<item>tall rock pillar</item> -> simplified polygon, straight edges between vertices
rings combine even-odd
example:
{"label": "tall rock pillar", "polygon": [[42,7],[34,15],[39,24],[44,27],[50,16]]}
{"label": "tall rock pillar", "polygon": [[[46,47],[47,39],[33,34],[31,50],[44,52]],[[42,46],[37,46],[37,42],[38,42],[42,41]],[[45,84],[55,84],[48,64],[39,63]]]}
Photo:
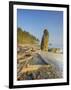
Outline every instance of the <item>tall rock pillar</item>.
{"label": "tall rock pillar", "polygon": [[45,29],[42,37],[41,44],[41,50],[46,51],[48,51],[48,46],[49,34],[47,30],[48,29]]}

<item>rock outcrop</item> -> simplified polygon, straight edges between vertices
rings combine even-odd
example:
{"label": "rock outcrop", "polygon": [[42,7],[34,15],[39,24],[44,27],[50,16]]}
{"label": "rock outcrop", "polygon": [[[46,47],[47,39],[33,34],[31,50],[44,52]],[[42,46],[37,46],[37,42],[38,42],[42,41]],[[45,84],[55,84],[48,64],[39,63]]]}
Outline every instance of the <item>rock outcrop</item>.
{"label": "rock outcrop", "polygon": [[41,50],[46,51],[48,51],[48,45],[49,35],[49,31],[48,33],[47,29],[45,29],[42,37],[41,44]]}

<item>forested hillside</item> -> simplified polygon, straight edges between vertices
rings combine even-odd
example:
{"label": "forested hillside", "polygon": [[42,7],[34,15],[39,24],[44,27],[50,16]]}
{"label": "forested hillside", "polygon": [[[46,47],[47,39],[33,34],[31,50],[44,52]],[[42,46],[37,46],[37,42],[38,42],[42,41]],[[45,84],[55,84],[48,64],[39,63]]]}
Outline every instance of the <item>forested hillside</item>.
{"label": "forested hillside", "polygon": [[36,37],[32,35],[28,32],[25,32],[27,31],[20,29],[22,28],[17,28],[17,40],[18,44],[35,44],[39,42],[39,41]]}

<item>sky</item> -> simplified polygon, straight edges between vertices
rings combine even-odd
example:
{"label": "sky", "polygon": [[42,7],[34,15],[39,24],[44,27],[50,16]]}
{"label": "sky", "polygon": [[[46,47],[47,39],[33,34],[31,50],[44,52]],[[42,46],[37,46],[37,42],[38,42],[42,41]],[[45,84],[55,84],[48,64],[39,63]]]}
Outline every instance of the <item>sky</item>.
{"label": "sky", "polygon": [[44,28],[45,29],[47,29],[49,33],[49,43],[53,44],[50,46],[52,47],[63,48],[63,11],[55,11],[41,10],[33,10],[29,9],[31,10],[25,9],[17,9],[17,29],[19,27],[23,29],[24,32],[24,30],[29,32],[33,35],[37,37],[40,41],[40,43],[43,35]]}

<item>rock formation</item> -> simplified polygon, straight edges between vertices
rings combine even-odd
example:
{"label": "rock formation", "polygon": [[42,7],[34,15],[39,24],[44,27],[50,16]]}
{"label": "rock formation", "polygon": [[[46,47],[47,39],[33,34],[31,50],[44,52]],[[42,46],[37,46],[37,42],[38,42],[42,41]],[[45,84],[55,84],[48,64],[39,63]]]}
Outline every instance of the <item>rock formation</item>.
{"label": "rock formation", "polygon": [[41,44],[41,50],[46,51],[48,51],[48,45],[49,35],[49,31],[48,33],[47,29],[45,29],[42,37]]}

